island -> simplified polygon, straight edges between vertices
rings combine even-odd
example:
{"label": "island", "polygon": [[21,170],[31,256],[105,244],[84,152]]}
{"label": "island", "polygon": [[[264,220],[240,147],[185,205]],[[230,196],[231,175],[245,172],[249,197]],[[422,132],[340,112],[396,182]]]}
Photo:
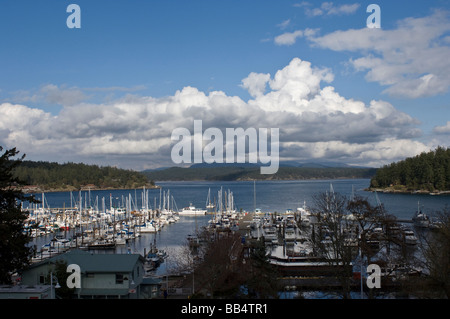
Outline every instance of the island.
{"label": "island", "polygon": [[416,156],[407,158],[403,160],[386,165],[378,169],[375,175],[371,180],[368,190],[373,191],[404,193],[421,193],[435,195],[446,194],[450,194],[450,148],[439,147],[429,152],[423,152]]}

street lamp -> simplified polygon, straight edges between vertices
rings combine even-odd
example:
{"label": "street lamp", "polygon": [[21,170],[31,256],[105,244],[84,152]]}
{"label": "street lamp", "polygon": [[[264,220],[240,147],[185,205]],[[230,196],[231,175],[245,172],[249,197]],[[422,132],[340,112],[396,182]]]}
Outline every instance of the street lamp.
{"label": "street lamp", "polygon": [[[55,299],[55,296],[53,296],[53,291],[54,293],[53,286],[53,274],[54,273],[50,272],[50,278],[51,294],[51,299]],[[57,277],[55,276],[56,283],[55,288],[56,289],[58,289],[62,287],[59,284]]]}

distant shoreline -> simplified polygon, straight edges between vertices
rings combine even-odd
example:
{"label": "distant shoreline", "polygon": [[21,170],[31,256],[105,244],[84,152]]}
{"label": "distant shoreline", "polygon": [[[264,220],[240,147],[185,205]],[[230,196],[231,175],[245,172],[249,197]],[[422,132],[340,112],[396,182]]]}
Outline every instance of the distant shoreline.
{"label": "distant shoreline", "polygon": [[[168,180],[159,180],[155,182],[163,183],[168,182],[168,183],[185,182],[244,182],[255,181],[262,182],[266,181],[270,182],[277,181],[302,181],[333,180],[367,179],[369,180],[369,178],[359,177],[337,177],[333,178],[317,177],[310,178],[306,178],[298,179],[300,178],[284,179],[277,178],[275,179],[250,179],[250,178],[231,180],[220,180],[198,179],[190,179]],[[77,188],[72,186],[68,186],[64,188],[47,188],[40,186],[26,185],[21,187],[24,194],[43,193],[67,192],[92,191],[122,190],[133,189],[142,189],[144,186],[132,187],[85,187]],[[157,185],[145,185],[146,189],[158,189],[163,186]],[[370,191],[369,189],[365,189],[366,191]]]}
{"label": "distant shoreline", "polygon": [[435,195],[450,195],[450,191],[439,191],[419,190],[395,189],[394,187],[380,188],[370,188],[370,187],[365,189],[365,191],[374,192],[398,194],[414,194]]}
{"label": "distant shoreline", "polygon": [[170,183],[177,182],[244,182],[255,181],[260,182],[269,181],[267,182],[276,181],[303,181],[334,180],[342,180],[361,179],[365,179],[370,180],[370,178],[362,177],[334,177],[336,178],[328,177],[330,178],[324,177],[314,177],[310,178],[271,178],[273,179],[267,178],[263,179],[251,178],[241,178],[232,180],[230,179],[222,179],[224,180],[216,179],[182,179],[162,180],[154,181],[159,183],[170,182]]}
{"label": "distant shoreline", "polygon": [[202,167],[188,168],[174,167],[163,170],[144,173],[148,179],[155,182],[168,181],[227,181],[278,180],[282,181],[284,180],[335,179],[346,179],[371,178],[376,174],[376,169],[372,168],[327,167],[327,168],[322,167],[318,168],[312,167],[280,167],[277,173],[268,175],[260,174],[259,169],[255,168],[232,166],[226,166],[224,167]]}
{"label": "distant shoreline", "polygon": [[30,188],[30,186],[25,186],[21,188],[23,193],[27,194],[40,193],[44,192],[45,193],[66,192],[91,191],[123,190],[130,189],[139,189],[143,188],[152,189],[157,189],[161,187],[157,185],[144,185],[146,186],[132,187],[86,187],[76,188],[72,186],[68,186],[64,188],[46,188],[39,186],[34,186]]}

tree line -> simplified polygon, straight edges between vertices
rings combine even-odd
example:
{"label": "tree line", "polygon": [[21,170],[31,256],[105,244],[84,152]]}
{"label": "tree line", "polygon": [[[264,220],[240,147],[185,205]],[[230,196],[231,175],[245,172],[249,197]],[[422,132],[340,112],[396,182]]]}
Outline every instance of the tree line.
{"label": "tree line", "polygon": [[153,184],[144,174],[131,170],[127,170],[109,166],[101,167],[97,165],[89,165],[81,163],[73,163],[71,162],[62,164],[51,162],[22,161],[15,169],[14,173],[15,177],[24,182],[25,185],[34,185],[46,190],[64,190],[79,189],[87,185],[94,185],[98,188],[136,188]]}
{"label": "tree line", "polygon": [[370,188],[392,188],[395,190],[418,191],[417,190],[432,192],[441,191],[450,191],[450,148],[439,147],[433,151],[424,152],[414,157],[407,158],[404,160],[386,165],[379,169],[371,180]]}

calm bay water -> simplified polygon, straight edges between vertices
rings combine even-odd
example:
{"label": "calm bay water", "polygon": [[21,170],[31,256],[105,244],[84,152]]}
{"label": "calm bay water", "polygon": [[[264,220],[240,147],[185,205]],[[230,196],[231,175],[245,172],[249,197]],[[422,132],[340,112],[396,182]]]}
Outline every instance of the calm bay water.
{"label": "calm bay water", "polygon": [[[222,186],[223,191],[229,191],[233,192],[235,203],[238,210],[254,211],[254,196],[256,192],[256,208],[272,212],[283,212],[289,208],[294,210],[305,202],[308,207],[313,205],[313,195],[329,191],[331,186],[334,191],[350,197],[352,193],[368,198],[371,202],[376,203],[375,193],[364,191],[369,185],[370,179],[348,179],[344,180],[313,180],[291,181],[257,181],[254,185],[253,181],[213,182],[158,182],[164,193],[169,190],[176,206],[180,209],[191,203],[200,208],[205,207],[209,189],[211,194],[211,201],[217,200],[218,194]],[[410,219],[416,210],[419,202],[422,209],[427,213],[443,209],[447,204],[450,208],[450,195],[441,195],[435,196],[420,194],[399,194],[377,193],[379,199],[385,206],[388,212],[402,219]],[[101,210],[101,199],[105,198],[106,205],[109,209],[109,199],[111,193],[114,207],[122,204],[122,199],[130,195],[140,209],[142,201],[142,190],[138,189],[134,190],[94,190],[90,192],[91,204],[95,204],[97,197],[99,206]],[[60,207],[69,207],[71,203],[71,197],[70,192],[45,193],[46,202],[51,208]],[[160,189],[150,189],[148,197],[150,206],[159,205]],[[74,199],[78,198],[78,192],[72,193]],[[88,197],[88,192],[82,191],[83,197]],[[36,194],[39,199],[41,194]]]}
{"label": "calm bay water", "polygon": [[[169,191],[177,208],[181,209],[191,203],[198,208],[205,208],[209,191],[211,195],[211,201],[217,200],[220,189],[232,192],[237,210],[253,211],[255,206],[265,212],[285,212],[287,208],[294,210],[305,205],[310,207],[314,205],[313,196],[325,192],[329,192],[331,188],[336,192],[349,197],[353,194],[367,197],[373,204],[377,203],[375,193],[364,191],[369,185],[370,179],[349,179],[345,180],[266,181],[214,182],[161,182],[157,184],[163,188],[161,193]],[[158,248],[170,251],[185,243],[187,235],[195,233],[196,229],[206,224],[211,217],[210,215],[196,217],[182,216],[177,223],[166,225],[158,234],[143,234],[128,246],[119,246],[116,251],[122,253],[129,251],[144,254],[144,248],[148,251],[151,243],[155,242]],[[419,203],[423,211],[429,214],[450,206],[450,195],[441,195],[437,196],[413,194],[396,194],[378,193],[378,198],[384,205],[388,212],[400,219],[410,219],[416,211]],[[110,195],[114,206],[124,206],[123,199],[130,196],[138,209],[142,207],[142,189],[132,190],[94,190],[89,193],[84,191],[82,193],[83,198],[90,199],[91,205],[98,204],[99,209],[102,209],[102,198],[105,198],[106,208],[109,209]],[[71,206],[71,192],[55,192],[53,193],[45,193],[45,202],[50,208],[67,207]],[[151,208],[158,207],[160,199],[160,189],[149,189],[148,198]],[[32,243],[39,247],[50,240],[54,235],[34,239]],[[79,193],[72,192],[72,202],[78,198]],[[164,267],[157,271],[163,273]],[[41,198],[39,193],[36,197]]]}

